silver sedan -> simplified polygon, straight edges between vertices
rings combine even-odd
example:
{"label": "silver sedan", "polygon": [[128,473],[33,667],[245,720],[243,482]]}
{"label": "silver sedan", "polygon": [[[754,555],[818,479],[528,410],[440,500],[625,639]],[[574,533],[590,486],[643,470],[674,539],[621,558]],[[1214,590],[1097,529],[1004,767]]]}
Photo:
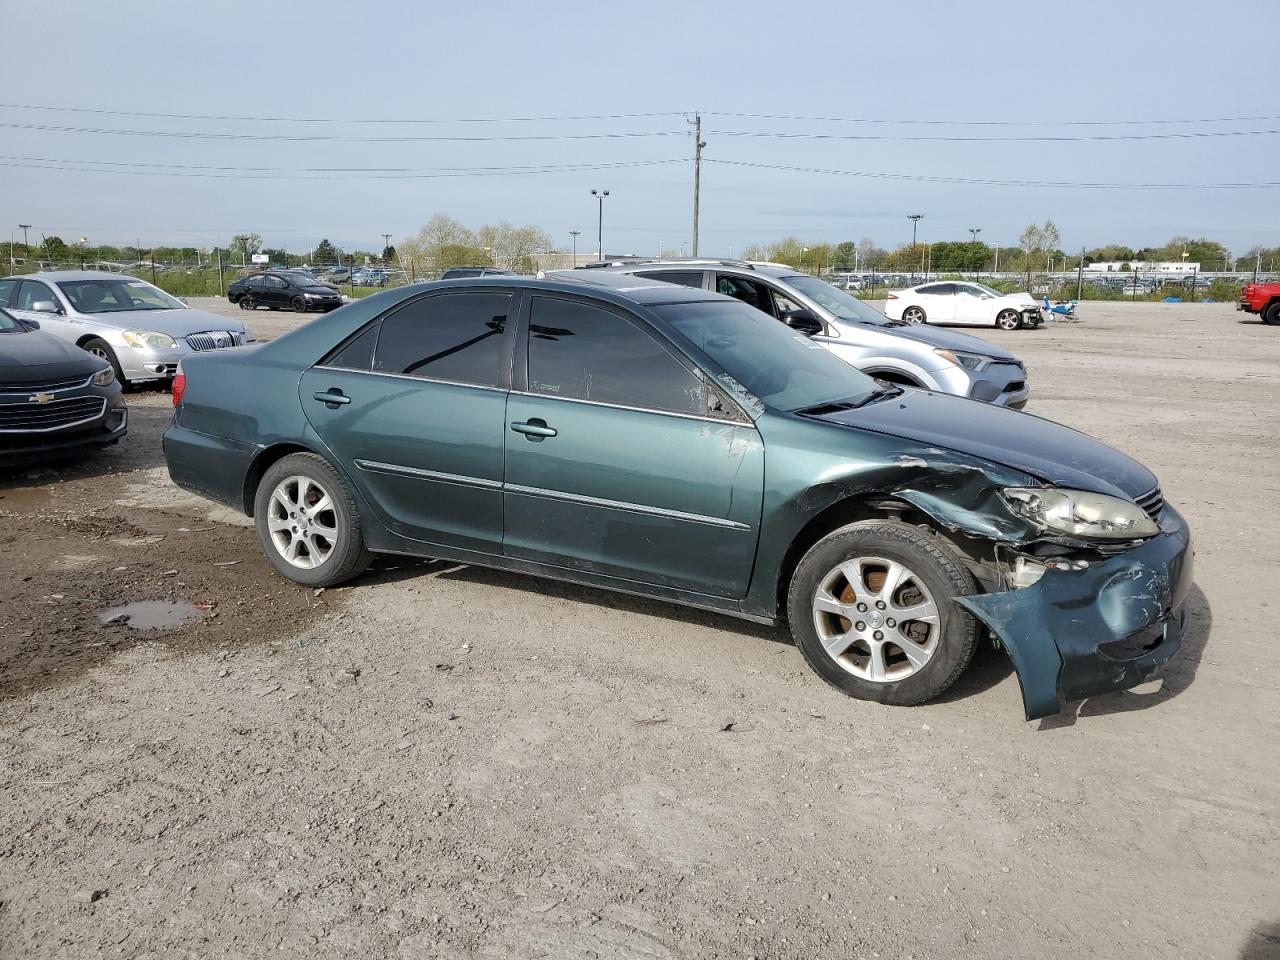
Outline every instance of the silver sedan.
{"label": "silver sedan", "polygon": [[180,359],[195,352],[240,346],[249,338],[241,321],[197,310],[145,281],[126,275],[102,271],[56,271],[0,279],[0,306],[15,316],[38,321],[41,330],[72,343],[110,362],[123,382],[172,379]]}

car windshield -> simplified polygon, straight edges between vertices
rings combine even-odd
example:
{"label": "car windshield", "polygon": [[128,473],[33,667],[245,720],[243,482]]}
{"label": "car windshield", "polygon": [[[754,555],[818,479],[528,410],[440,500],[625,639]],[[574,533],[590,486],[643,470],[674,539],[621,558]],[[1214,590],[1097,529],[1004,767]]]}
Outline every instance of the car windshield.
{"label": "car windshield", "polygon": [[106,279],[61,281],[57,284],[78,313],[91,314],[144,310],[184,309],[184,304],[155,287],[143,281],[125,277]]}
{"label": "car windshield", "polygon": [[0,333],[19,333],[26,332],[27,328],[22,325],[13,317],[3,310],[0,310]]}
{"label": "car windshield", "polygon": [[767,405],[782,410],[791,411],[836,402],[860,403],[878,392],[875,382],[815,342],[759,310],[740,302],[709,301],[655,306],[654,311],[730,376]]}
{"label": "car windshield", "polygon": [[870,306],[826,282],[810,276],[797,275],[783,278],[784,282],[798,290],[836,317],[842,320],[888,326],[899,325]]}

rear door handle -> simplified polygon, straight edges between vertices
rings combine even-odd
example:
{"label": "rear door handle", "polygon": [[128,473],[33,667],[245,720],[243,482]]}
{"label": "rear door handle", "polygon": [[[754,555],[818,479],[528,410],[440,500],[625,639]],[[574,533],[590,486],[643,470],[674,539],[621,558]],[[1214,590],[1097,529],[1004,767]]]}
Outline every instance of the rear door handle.
{"label": "rear door handle", "polygon": [[333,406],[348,404],[351,402],[351,398],[334,389],[327,392],[315,392],[313,395],[314,399]]}
{"label": "rear door handle", "polygon": [[515,432],[523,434],[531,441],[539,442],[543,439],[557,436],[557,430],[547,425],[545,421],[539,418],[533,418],[526,422],[515,422],[511,424],[511,429]]}

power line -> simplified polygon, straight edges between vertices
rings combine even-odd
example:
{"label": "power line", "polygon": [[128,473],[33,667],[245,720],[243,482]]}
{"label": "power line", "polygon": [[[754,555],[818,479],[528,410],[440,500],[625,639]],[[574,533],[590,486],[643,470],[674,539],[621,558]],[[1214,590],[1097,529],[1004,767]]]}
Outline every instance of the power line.
{"label": "power line", "polygon": [[1261,130],[1176,132],[1133,134],[1047,135],[995,136],[839,134],[773,131],[747,131],[711,130],[708,135],[725,137],[839,141],[932,142],[1078,142],[1193,139],[1224,137],[1263,136],[1280,134],[1278,129]]}
{"label": "power line", "polygon": [[398,124],[498,123],[531,122],[566,122],[653,118],[685,115],[689,111],[676,111],[614,114],[550,116],[431,118],[340,118],[318,117],[277,117],[146,112],[100,108],[23,104],[0,104],[0,109],[10,109],[163,119],[215,121],[360,124]]}
{"label": "power line", "polygon": [[138,167],[165,170],[232,172],[319,173],[384,173],[425,174],[459,172],[505,172],[527,170],[596,168],[639,164],[680,162],[687,158],[674,158],[670,160],[635,161],[585,161],[578,163],[480,166],[472,165],[449,167],[310,167],[174,164],[157,163],[145,161],[111,161],[83,158],[61,158],[0,155],[0,160],[36,163],[63,164],[69,163],[113,167]]}
{"label": "power line", "polygon": [[[2,103],[0,109],[22,110],[163,119],[239,122],[261,122],[323,124],[415,124],[569,122],[642,119],[692,115],[693,110],[580,115],[434,118],[421,117],[353,118],[168,113],[58,105]],[[939,126],[1045,127],[1062,126],[1145,126],[1280,121],[1280,115],[1102,120],[1075,120],[933,119],[874,117],[839,117],[724,111],[702,111],[707,116],[804,122]]]}
{"label": "power line", "polygon": [[687,131],[657,131],[606,133],[469,136],[374,136],[261,134],[189,131],[134,130],[110,128],[87,128],[59,125],[0,122],[0,127],[34,131],[118,136],[235,141],[342,142],[370,143],[538,141],[635,139],[648,137],[687,136]]}
{"label": "power line", "polygon": [[409,172],[391,173],[357,172],[344,176],[326,174],[310,176],[299,176],[298,172],[277,174],[244,172],[233,168],[226,168],[227,172],[188,172],[166,169],[120,169],[115,166],[95,167],[76,165],[95,161],[63,161],[29,162],[6,159],[0,160],[0,167],[51,170],[67,172],[216,179],[255,180],[325,181],[348,180],[416,180],[492,176],[519,176],[555,173],[595,171],[691,162],[688,157],[667,159],[586,164],[550,165],[539,167],[497,167],[454,170],[450,172]]}
{"label": "power line", "polygon": [[976,185],[1053,188],[1140,190],[1223,189],[1267,189],[1280,187],[1280,181],[1244,183],[1128,183],[1061,181],[1037,181],[990,178],[970,178],[843,170],[763,163],[704,157],[702,162],[730,166],[781,171],[877,179]]}
{"label": "power line", "polygon": [[1095,120],[949,120],[927,119],[826,117],[732,112],[719,112],[703,111],[708,116],[804,122],[901,125],[947,126],[1038,127],[1069,126],[1132,126],[1223,123],[1236,122],[1260,122],[1280,120],[1280,115],[1206,118]]}

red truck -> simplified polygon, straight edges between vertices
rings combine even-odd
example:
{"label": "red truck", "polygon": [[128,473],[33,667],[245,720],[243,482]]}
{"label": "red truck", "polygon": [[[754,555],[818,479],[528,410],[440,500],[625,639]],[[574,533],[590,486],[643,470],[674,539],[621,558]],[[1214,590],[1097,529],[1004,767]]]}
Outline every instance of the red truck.
{"label": "red truck", "polygon": [[1260,315],[1265,323],[1271,325],[1280,325],[1280,282],[1262,283],[1251,282],[1244,286],[1237,309]]}

